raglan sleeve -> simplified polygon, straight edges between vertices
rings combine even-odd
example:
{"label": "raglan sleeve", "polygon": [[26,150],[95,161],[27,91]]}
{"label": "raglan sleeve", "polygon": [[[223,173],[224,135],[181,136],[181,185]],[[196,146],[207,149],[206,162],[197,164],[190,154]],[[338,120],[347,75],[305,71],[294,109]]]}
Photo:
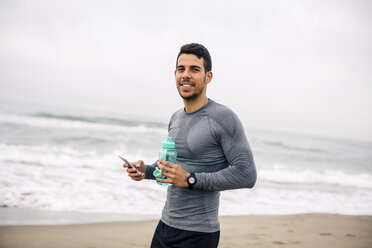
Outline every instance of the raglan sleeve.
{"label": "raglan sleeve", "polygon": [[211,121],[211,128],[214,130],[215,134],[221,145],[222,150],[228,163],[227,167],[219,171],[210,173],[196,173],[197,182],[194,187],[199,189],[219,191],[242,188],[251,188],[255,185],[257,177],[256,167],[251,149],[241,122],[235,113],[228,109],[219,114],[220,118]]}
{"label": "raglan sleeve", "polygon": [[147,165],[146,166],[145,179],[149,179],[154,180],[156,179],[154,175],[153,174],[154,171],[156,170],[157,164],[158,161],[155,162],[155,163]]}

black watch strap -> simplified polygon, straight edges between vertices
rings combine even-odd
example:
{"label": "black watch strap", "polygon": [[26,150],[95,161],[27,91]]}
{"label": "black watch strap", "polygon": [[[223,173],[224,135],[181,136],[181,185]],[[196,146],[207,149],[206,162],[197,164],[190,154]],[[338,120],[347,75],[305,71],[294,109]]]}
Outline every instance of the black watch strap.
{"label": "black watch strap", "polygon": [[196,180],[195,173],[190,173],[190,175],[187,179],[188,187],[190,191],[196,183]]}

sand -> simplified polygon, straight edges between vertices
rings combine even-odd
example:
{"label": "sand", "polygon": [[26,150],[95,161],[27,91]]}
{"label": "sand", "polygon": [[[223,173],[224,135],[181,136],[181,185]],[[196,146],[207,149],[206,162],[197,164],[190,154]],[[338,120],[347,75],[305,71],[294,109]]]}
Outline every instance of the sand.
{"label": "sand", "polygon": [[[336,248],[348,247],[357,248],[361,247],[372,248],[372,216],[356,216],[325,214],[301,214],[299,215],[289,215],[271,216],[267,215],[249,216],[220,217],[221,223],[221,237],[219,247],[223,248],[234,247],[319,247]],[[0,247],[36,247],[40,248],[47,247],[80,247],[84,248],[103,247],[149,247],[157,221],[143,221],[139,222],[123,222],[88,224],[28,226],[0,226]]]}

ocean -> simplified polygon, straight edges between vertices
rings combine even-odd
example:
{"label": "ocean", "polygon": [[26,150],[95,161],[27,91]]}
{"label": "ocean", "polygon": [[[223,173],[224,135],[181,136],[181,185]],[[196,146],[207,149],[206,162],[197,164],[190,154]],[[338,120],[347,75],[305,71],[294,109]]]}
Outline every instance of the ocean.
{"label": "ocean", "polygon": [[[17,209],[50,213],[76,213],[69,221],[76,222],[80,214],[91,214],[90,222],[121,219],[139,220],[144,217],[158,218],[165,201],[166,193],[166,186],[160,186],[154,181],[144,180],[140,182],[132,181],[126,174],[118,155],[123,156],[132,162],[141,159],[149,164],[155,162],[163,140],[167,138],[167,123],[141,119],[128,118],[124,115],[107,115],[74,111],[56,111],[51,108],[47,110],[27,107],[27,111],[20,108],[16,110],[0,105],[0,209],[11,215],[1,214],[0,224],[22,223],[22,219],[14,213]],[[221,192],[220,215],[271,214],[328,213],[358,215],[372,215],[372,142],[321,137],[246,128],[246,133],[252,149],[257,167],[258,179],[254,189],[229,190]]]}

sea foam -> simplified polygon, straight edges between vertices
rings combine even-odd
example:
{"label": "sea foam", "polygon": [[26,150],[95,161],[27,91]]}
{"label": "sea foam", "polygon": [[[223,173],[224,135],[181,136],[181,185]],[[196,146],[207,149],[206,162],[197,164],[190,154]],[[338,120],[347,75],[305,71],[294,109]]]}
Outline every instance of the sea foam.
{"label": "sea foam", "polygon": [[[131,161],[141,159],[149,164],[155,162],[162,142],[167,135],[167,124],[128,120],[116,118],[90,117],[41,113],[31,114],[0,113],[0,207],[21,208],[63,212],[68,211],[90,213],[136,215],[145,214],[159,216],[164,205],[167,187],[159,186],[155,181],[145,180],[138,182],[132,181],[127,175],[117,154],[124,156]],[[285,134],[265,131],[246,130],[255,159],[258,177],[255,187],[251,189],[228,190],[221,192],[220,215],[255,214],[328,213],[372,215],[372,187],[371,144],[366,142],[348,141]]]}

